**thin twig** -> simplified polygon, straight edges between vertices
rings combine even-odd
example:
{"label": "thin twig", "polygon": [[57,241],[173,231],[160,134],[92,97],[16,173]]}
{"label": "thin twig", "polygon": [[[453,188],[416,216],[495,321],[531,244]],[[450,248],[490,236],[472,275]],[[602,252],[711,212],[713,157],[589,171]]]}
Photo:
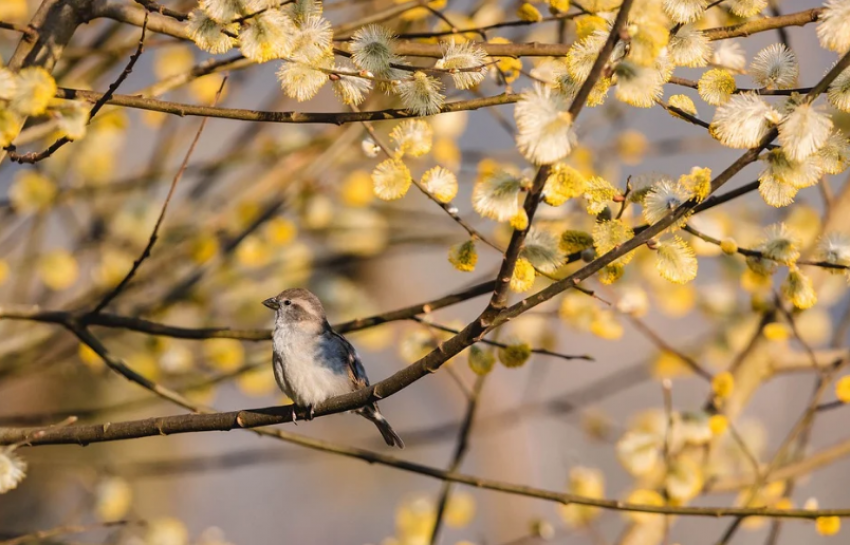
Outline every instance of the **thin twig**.
{"label": "thin twig", "polygon": [[38,34],[36,30],[29,26],[25,26],[14,23],[0,21],[0,29],[11,30],[25,35],[28,39],[33,40],[37,39]]}
{"label": "thin twig", "polygon": [[[177,185],[186,170],[190,158],[199,140],[208,119],[203,118],[178,171],[174,177],[148,242],[138,259],[135,260],[132,267],[116,287],[112,290],[96,305],[91,314],[96,315],[110,304],[123,290],[133,277],[143,262],[149,257],[158,237],[158,233]],[[213,103],[217,103],[228,78],[223,78]]]}
{"label": "thin twig", "polygon": [[[810,92],[812,88],[778,89],[752,88],[736,88],[732,94],[751,93],[763,96],[791,96],[795,94],[804,94]],[[674,76],[668,80],[669,83],[693,89],[698,89],[698,82],[680,77]]]}
{"label": "thin twig", "polygon": [[[669,379],[663,379],[661,384],[662,390],[663,405],[666,418],[664,431],[663,452],[665,479],[669,476],[671,463],[670,458],[670,445],[671,435],[674,425],[674,416],[672,394],[672,381]],[[670,519],[666,515],[664,518],[664,528],[663,545],[669,545],[669,539]]]}
{"label": "thin twig", "polygon": [[779,294],[777,292],[774,297],[776,306],[787,319],[793,335],[803,348],[810,360],[813,369],[820,370],[815,353],[811,346],[802,337],[796,323],[793,313],[784,307],[782,300]]}
{"label": "thin twig", "polygon": [[[845,359],[837,361],[827,376],[820,377],[820,383],[812,395],[806,408],[789,433],[765,469],[754,481],[748,491],[748,498],[744,506],[749,507],[757,496],[760,489],[770,478],[773,472],[785,458],[788,451],[800,435],[808,429],[817,413],[817,408],[821,398],[825,394],[827,389],[836,373],[849,360]],[[726,545],[735,533],[745,517],[738,517],[727,529],[716,545]]]}
{"label": "thin twig", "polygon": [[713,376],[710,372],[706,370],[695,360],[686,354],[678,350],[667,342],[639,318],[629,313],[621,313],[631,322],[635,328],[653,342],[659,348],[674,355],[687,365],[696,374],[707,381],[711,381]]}
{"label": "thin twig", "polygon": [[161,5],[152,0],[133,0],[138,4],[145,8],[147,11],[157,13],[174,19],[182,22],[188,20],[188,15],[184,13],[176,11]]}
{"label": "thin twig", "polygon": [[[451,203],[445,203],[436,198],[433,194],[424,187],[420,181],[414,179],[413,183],[418,190],[430,200],[439,206],[448,216],[465,230],[474,239],[480,240],[489,246],[501,252],[501,250],[497,245],[475,229],[459,216],[457,212],[457,208]],[[393,155],[388,148],[382,141],[370,123],[363,121],[362,125],[382,152],[386,157],[392,159]],[[357,112],[356,106],[352,108]]]}
{"label": "thin twig", "polygon": [[474,27],[455,28],[450,24],[451,29],[444,31],[405,33],[397,35],[399,39],[408,39],[412,40],[426,38],[435,38],[462,34],[475,33],[481,35],[487,31],[502,28],[534,25],[541,23],[555,21],[564,21],[573,19],[583,13],[579,12],[577,13],[560,13],[556,15],[545,17],[538,21],[515,20],[511,21],[505,21]]}
{"label": "thin twig", "polygon": [[[831,263],[825,261],[797,260],[794,264],[819,267],[827,269],[846,270],[850,270],[850,266]],[[689,225],[685,225],[682,229],[690,234],[704,241],[717,246],[721,245],[722,241],[695,229]],[[749,257],[755,257],[772,261],[776,261],[776,259],[760,251],[737,247],[735,253]]]}
{"label": "thin twig", "polygon": [[[469,439],[483,386],[487,375],[477,377],[469,397],[463,421],[459,433],[452,460],[448,468],[448,472],[453,473],[459,470],[468,448]],[[441,489],[436,512],[434,525],[431,532],[430,541],[431,545],[437,544],[445,510],[451,494],[451,485],[450,481],[444,481]]]}
{"label": "thin twig", "polygon": [[[531,353],[554,357],[567,360],[577,360],[596,361],[590,354],[571,355],[540,348],[531,348]],[[426,318],[422,318],[414,316],[409,319],[425,325],[429,327],[450,333],[458,334],[459,330],[443,325],[435,323]],[[499,341],[483,338],[478,342],[501,348],[508,348],[510,345]]]}
{"label": "thin twig", "polygon": [[125,526],[131,524],[145,524],[145,521],[136,521],[118,520],[120,521],[103,522],[85,525],[79,525],[77,524],[57,527],[47,530],[43,530],[22,535],[11,539],[0,541],[0,545],[21,545],[32,542],[52,542],[52,538],[72,534],[77,534],[90,532],[106,528]]}

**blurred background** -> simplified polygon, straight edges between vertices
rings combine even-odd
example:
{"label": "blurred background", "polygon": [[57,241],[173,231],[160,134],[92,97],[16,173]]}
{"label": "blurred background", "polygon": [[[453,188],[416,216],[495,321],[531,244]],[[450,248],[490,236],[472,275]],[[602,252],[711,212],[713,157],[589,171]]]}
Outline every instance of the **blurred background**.
{"label": "blurred background", "polygon": [[[273,124],[209,119],[169,210],[153,254],[109,311],[187,327],[270,328],[272,315],[259,302],[287,287],[308,286],[322,298],[333,324],[437,298],[494,277],[502,256],[482,244],[475,272],[458,272],[446,258],[449,247],[468,235],[427,198],[412,190],[402,201],[386,202],[373,198],[369,174],[378,161],[362,153],[363,126]],[[615,307],[579,294],[560,296],[499,330],[498,339],[574,355],[592,355],[593,361],[533,355],[520,369],[497,365],[484,383],[462,473],[566,492],[574,467],[596,468],[604,475],[604,497],[625,498],[636,482],[618,459],[616,443],[626,431],[664,414],[660,377],[671,377],[673,406],[678,412],[701,411],[711,388],[656,342],[646,328],[714,372],[726,368],[757,330],[761,314],[752,309],[752,290],[741,284],[744,260],[695,243],[700,269],[697,280],[681,286],[658,279],[644,247],[622,281],[610,286],[586,282]],[[77,446],[49,446],[20,450],[30,466],[20,487],[0,496],[0,538],[72,523],[129,518],[149,521],[149,528],[103,529],[68,542],[213,543],[427,543],[441,481],[233,431]],[[0,252],[3,276],[0,306],[38,305],[46,309],[77,309],[92,305],[122,277],[145,246],[167,191],[201,119],[110,107],[94,119],[86,137],[34,166],[0,162]],[[74,414],[83,422],[112,422],[183,412],[109,371],[96,356],[60,326],[5,320],[0,325],[0,424],[53,425]],[[672,117],[659,107],[636,109],[610,98],[603,106],[584,110],[578,124],[581,145],[567,161],[583,172],[596,173],[623,189],[627,177],[658,170],[676,177],[699,165],[720,172],[740,155],[714,141],[704,129]],[[105,345],[135,370],[174,389],[204,383],[186,394],[223,411],[282,403],[271,372],[269,342],[163,339],[115,329],[93,329]],[[630,523],[619,512],[604,512],[589,526],[576,525],[554,503],[457,486],[450,503],[440,542],[503,543],[617,543]],[[437,163],[459,174],[458,215],[504,244],[511,231],[474,213],[469,198],[483,159],[528,168],[514,145],[512,105],[433,117],[434,147],[430,154],[408,163],[415,178]],[[443,369],[382,402],[382,410],[409,447],[392,455],[431,466],[448,467],[467,402],[464,390],[474,382],[465,351]],[[825,194],[843,194],[846,177],[838,175],[799,193],[793,206],[775,210],[754,193],[695,217],[692,224],[717,237],[734,236],[742,247],[757,240],[763,226],[785,220],[810,246],[821,231]],[[139,28],[98,19],[79,28],[53,74],[61,87],[103,91],[120,74],[139,37]],[[808,403],[815,373],[779,374],[759,386],[735,419],[738,431],[762,461],[768,462]],[[431,350],[441,334],[417,322],[395,322],[348,335],[375,383]],[[328,86],[307,104],[285,98],[275,78],[276,62],[231,71],[220,105],[231,108],[333,112],[341,109]],[[118,93],[133,94],[203,62],[210,56],[186,41],[149,33],[145,52]],[[841,275],[818,278],[819,305],[795,316],[799,333],[814,349],[845,346],[846,281]],[[850,507],[850,464],[840,459],[797,482],[790,499],[797,507],[813,496],[821,507]],[[389,452],[369,423],[354,415],[338,415],[284,428],[293,433]],[[800,87],[812,86],[837,58],[819,46],[814,25],[783,29],[800,62]],[[437,7],[460,29],[516,19],[516,1],[451,1]],[[575,24],[555,21],[488,31],[516,42],[572,42]],[[716,543],[729,521],[680,517],[671,523],[670,544]],[[813,452],[845,439],[847,415],[840,409],[818,415],[806,452]],[[218,72],[156,95],[165,100],[209,105],[222,82]],[[324,14],[335,26],[387,8],[392,1],[326,1]],[[792,335],[763,338],[747,357],[767,362],[804,353]],[[587,230],[593,220],[574,202],[558,208],[541,207],[537,220]],[[430,314],[434,322],[459,329],[485,307],[483,296]],[[809,522],[786,522],[778,543],[842,543],[845,537],[821,537]],[[447,90],[448,101],[526,89],[531,81],[522,75],[506,85],[490,77],[476,91]],[[426,10],[386,22],[398,33],[433,30],[446,25]],[[774,31],[716,43],[715,49],[740,47],[746,60],[781,37]],[[26,24],[39,5],[33,0],[3,0],[0,20]],[[51,142],[52,128],[37,119],[21,133],[36,151]],[[752,520],[730,543],[764,543],[772,525]],[[692,89],[666,84],[664,93],[692,96],[702,119],[711,120],[713,110]],[[14,186],[40,187],[33,175],[48,180],[53,197],[49,205]],[[733,505],[736,493],[705,493],[690,505]],[[0,29],[0,56],[8,62],[20,35]],[[736,22],[722,7],[708,11],[705,29]],[[819,6],[812,0],[774,2],[782,14]],[[361,109],[390,108],[393,99],[375,91]],[[750,165],[725,190],[756,180],[760,166]],[[618,312],[627,303],[647,310],[634,320]],[[696,81],[704,69],[678,68],[675,75]],[[165,1],[167,7],[187,13],[193,2]],[[383,139],[398,122],[374,123]],[[743,463],[729,461],[731,474],[747,473]],[[735,77],[743,88],[754,86],[744,73]],[[834,113],[834,123],[846,127],[846,114]],[[526,73],[539,60],[525,58]]]}

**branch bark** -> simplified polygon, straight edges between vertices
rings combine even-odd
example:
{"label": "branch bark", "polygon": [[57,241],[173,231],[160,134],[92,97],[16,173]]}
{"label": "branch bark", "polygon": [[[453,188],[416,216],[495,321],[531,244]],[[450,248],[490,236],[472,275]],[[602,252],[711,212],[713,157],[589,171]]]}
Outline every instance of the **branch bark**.
{"label": "branch bark", "polygon": [[[145,110],[162,112],[180,116],[197,116],[250,121],[280,123],[307,123],[340,125],[357,122],[390,120],[410,118],[419,116],[405,109],[391,109],[375,111],[351,112],[285,112],[265,111],[186,104],[136,96],[118,94],[111,97],[106,104]],[[441,113],[472,110],[517,102],[521,95],[512,93],[505,93],[494,96],[447,103],[440,109]],[[98,92],[78,89],[60,88],[56,94],[57,98],[95,102],[102,99],[104,95]]]}
{"label": "branch bark", "polygon": [[[705,35],[711,40],[719,40],[745,36],[791,26],[803,26],[818,20],[823,9],[815,8],[777,17],[765,17],[726,27],[720,27],[704,30]],[[504,57],[565,56],[572,44],[549,43],[528,43],[496,44],[476,42],[489,56]],[[92,11],[94,17],[104,17],[141,27],[145,10],[135,6],[117,3],[113,0],[97,0]],[[394,49],[396,54],[408,56],[438,58],[444,55],[439,43],[425,43],[412,40],[397,40]],[[184,26],[174,19],[152,12],[149,30],[181,39],[189,39]],[[334,47],[345,48],[346,42],[337,41]]]}
{"label": "branch bark", "polygon": [[[710,517],[748,517],[753,516],[798,519],[813,519],[824,516],[834,516],[850,518],[850,509],[825,509],[819,510],[789,509],[698,507],[652,506],[630,504],[617,500],[592,498],[562,493],[446,471],[381,454],[351,447],[341,447],[322,441],[299,437],[299,443],[307,447],[351,457],[442,480],[505,493],[567,504],[587,505],[615,511],[633,511],[659,514]],[[176,420],[185,419],[199,423],[203,421],[208,431],[232,429],[242,429],[246,423],[254,423],[263,418],[272,423],[277,417],[274,412],[290,414],[288,409],[274,408],[227,413],[184,415],[135,421],[144,429],[147,436],[166,435],[170,433],[182,433],[170,425]],[[75,428],[86,428],[92,430],[96,436],[104,437],[126,432],[133,422],[90,426],[77,426],[45,429],[44,435],[33,437],[31,433],[21,434],[21,430],[0,429],[0,445],[30,440],[29,444],[46,444],[45,437],[59,431]],[[66,443],[79,443],[71,437]],[[217,422],[223,426],[216,427]]]}

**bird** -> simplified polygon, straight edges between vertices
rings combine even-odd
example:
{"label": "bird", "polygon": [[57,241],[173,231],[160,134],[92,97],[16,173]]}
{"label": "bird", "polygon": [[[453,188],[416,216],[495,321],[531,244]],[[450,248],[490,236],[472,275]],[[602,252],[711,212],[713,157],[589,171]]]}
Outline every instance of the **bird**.
{"label": "bird", "polygon": [[[333,330],[327,319],[322,303],[316,295],[304,288],[290,288],[273,297],[264,300],[262,304],[275,311],[273,336],[273,366],[275,379],[280,389],[296,404],[292,406],[293,421],[296,420],[295,405],[308,411],[308,420],[312,418],[314,406],[332,397],[349,393],[369,386],[369,381],[361,361],[355,349],[347,339]],[[378,409],[377,403],[372,402],[354,411],[375,424],[388,446],[404,447],[404,443]]]}

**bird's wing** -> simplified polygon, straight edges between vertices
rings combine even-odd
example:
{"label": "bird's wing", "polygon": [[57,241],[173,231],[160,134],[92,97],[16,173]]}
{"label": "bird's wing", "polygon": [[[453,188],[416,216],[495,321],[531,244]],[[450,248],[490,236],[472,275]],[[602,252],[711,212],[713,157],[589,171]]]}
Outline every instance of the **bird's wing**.
{"label": "bird's wing", "polygon": [[326,324],[326,334],[337,341],[338,345],[344,353],[348,366],[349,378],[357,390],[370,385],[361,361],[353,345],[343,336],[333,330],[329,324]]}
{"label": "bird's wing", "polygon": [[277,352],[273,350],[273,370],[276,382],[281,390],[287,395],[291,393],[286,383],[284,374],[283,369],[283,363],[280,357]]}

